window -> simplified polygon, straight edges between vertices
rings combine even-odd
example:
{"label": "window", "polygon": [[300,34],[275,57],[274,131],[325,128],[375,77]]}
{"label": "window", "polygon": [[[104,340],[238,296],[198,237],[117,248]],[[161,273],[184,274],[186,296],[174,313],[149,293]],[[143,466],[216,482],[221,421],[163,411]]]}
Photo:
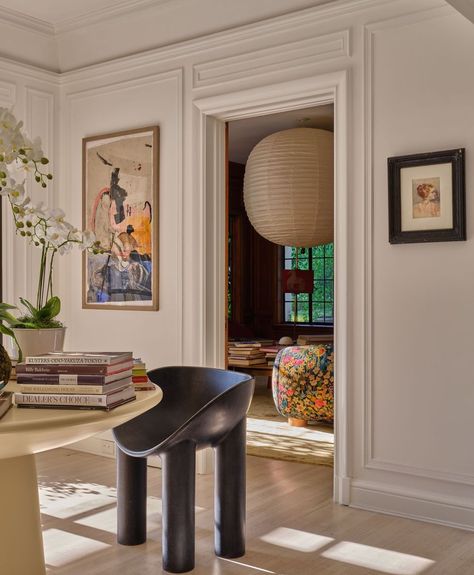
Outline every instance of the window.
{"label": "window", "polygon": [[305,293],[301,294],[283,293],[281,298],[283,311],[282,315],[284,323],[295,323],[295,315],[297,324],[321,324],[332,325],[334,316],[334,287],[333,283],[334,255],[334,248],[333,243],[309,248],[302,248],[286,247],[282,248],[282,269],[314,270],[314,285],[312,294]]}

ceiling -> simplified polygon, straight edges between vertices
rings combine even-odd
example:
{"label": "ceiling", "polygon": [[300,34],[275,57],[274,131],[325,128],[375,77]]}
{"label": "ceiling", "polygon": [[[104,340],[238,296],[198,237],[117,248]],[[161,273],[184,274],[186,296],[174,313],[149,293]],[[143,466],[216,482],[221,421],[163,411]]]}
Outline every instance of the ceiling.
{"label": "ceiling", "polygon": [[296,127],[309,127],[333,130],[334,118],[333,104],[329,104],[316,107],[294,110],[286,112],[250,118],[229,122],[229,161],[245,164],[249,154],[255,145],[265,137],[275,132]]}

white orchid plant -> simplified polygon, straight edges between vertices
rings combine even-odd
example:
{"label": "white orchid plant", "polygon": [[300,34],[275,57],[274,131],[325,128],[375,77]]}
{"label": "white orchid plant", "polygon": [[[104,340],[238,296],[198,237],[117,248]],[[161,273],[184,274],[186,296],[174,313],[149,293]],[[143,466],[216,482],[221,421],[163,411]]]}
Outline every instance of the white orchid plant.
{"label": "white orchid plant", "polygon": [[38,247],[41,251],[39,273],[35,305],[23,298],[18,298],[27,312],[17,317],[10,312],[18,307],[0,302],[0,333],[10,336],[16,341],[12,328],[42,328],[59,327],[63,326],[56,318],[60,311],[61,306],[59,298],[53,294],[53,273],[56,254],[66,254],[75,246],[83,250],[99,253],[100,249],[93,232],[81,231],[66,221],[64,212],[59,209],[49,209],[41,203],[35,205],[27,195],[25,189],[25,181],[27,173],[33,173],[35,182],[43,188],[47,188],[47,182],[53,178],[47,167],[49,160],[43,153],[40,139],[30,140],[23,130],[23,123],[18,121],[10,110],[0,107],[0,195],[7,197],[14,220],[17,235],[23,237],[32,245]]}

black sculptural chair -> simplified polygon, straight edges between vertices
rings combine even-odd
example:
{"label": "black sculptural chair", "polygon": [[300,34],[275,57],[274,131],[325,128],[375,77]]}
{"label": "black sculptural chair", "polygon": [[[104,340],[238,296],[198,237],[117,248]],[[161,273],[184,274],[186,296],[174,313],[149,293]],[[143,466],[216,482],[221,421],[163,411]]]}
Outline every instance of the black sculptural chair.
{"label": "black sculptural chair", "polygon": [[245,463],[246,415],[253,395],[254,381],[250,375],[214,368],[177,366],[160,368],[150,371],[147,376],[163,390],[163,399],[156,407],[113,429],[117,448],[118,542],[125,545],[137,545],[146,541],[146,458],[150,455],[160,455],[162,464],[162,515],[163,569],[176,574],[194,569],[195,539],[195,450],[211,446],[215,448],[215,551],[218,556],[228,558],[241,557],[245,552],[245,504],[246,480]]}

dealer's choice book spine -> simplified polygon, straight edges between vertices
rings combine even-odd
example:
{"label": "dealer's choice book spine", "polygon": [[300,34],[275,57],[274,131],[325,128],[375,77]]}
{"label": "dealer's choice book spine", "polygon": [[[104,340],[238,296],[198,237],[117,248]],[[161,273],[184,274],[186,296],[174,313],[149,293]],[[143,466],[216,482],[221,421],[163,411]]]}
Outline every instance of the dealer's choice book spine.
{"label": "dealer's choice book spine", "polygon": [[127,387],[112,393],[102,394],[61,394],[39,393],[35,394],[18,392],[14,393],[14,400],[17,407],[57,408],[101,409],[110,409],[136,398],[135,391],[131,383]]}

